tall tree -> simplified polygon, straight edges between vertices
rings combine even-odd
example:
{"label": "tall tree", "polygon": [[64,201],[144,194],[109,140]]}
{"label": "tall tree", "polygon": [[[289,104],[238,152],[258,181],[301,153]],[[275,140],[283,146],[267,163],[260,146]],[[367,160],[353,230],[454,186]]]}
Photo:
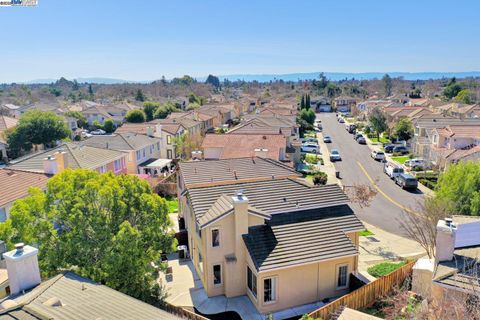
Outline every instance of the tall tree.
{"label": "tall tree", "polygon": [[169,229],[171,225],[166,202],[152,191],[148,184],[134,176],[126,175],[101,174],[95,171],[79,169],[74,171],[69,169],[51,178],[45,192],[37,188],[30,189],[30,196],[15,202],[11,210],[10,218],[0,224],[0,236],[11,249],[16,242],[37,243],[39,250],[39,263],[43,274],[48,275],[63,269],[72,269],[84,276],[149,303],[158,304],[161,293],[156,282],[156,275],[151,263],[160,264],[160,253],[171,252],[175,243],[173,235]]}
{"label": "tall tree", "polygon": [[140,89],[138,89],[135,96],[135,100],[138,101],[142,102],[145,101],[145,96],[142,90]]}
{"label": "tall tree", "polygon": [[156,102],[146,101],[143,105],[143,110],[146,116],[146,121],[150,121],[154,119],[154,114],[156,110],[160,107],[160,103]]}
{"label": "tall tree", "polygon": [[74,91],[78,91],[79,89],[79,85],[77,81],[78,80],[73,80],[72,89]]}
{"label": "tall tree", "polygon": [[86,127],[88,123],[86,118],[81,112],[77,111],[67,111],[66,113],[65,111],[65,116],[72,117],[77,119],[77,126],[83,128],[85,128]]}
{"label": "tall tree", "polygon": [[146,121],[146,116],[143,110],[135,109],[133,110],[128,111],[125,117],[126,121],[132,123],[142,123]]}
{"label": "tall tree", "polygon": [[91,100],[95,99],[94,98],[94,92],[92,86],[92,84],[89,84],[88,89],[88,93],[90,97]]}
{"label": "tall tree", "polygon": [[106,119],[102,127],[103,127],[103,130],[107,132],[105,133],[113,133],[115,130],[115,125],[112,119]]}
{"label": "tall tree", "polygon": [[209,84],[218,89],[220,86],[220,82],[219,78],[210,74],[209,74],[205,82],[207,84]]}
{"label": "tall tree", "polygon": [[381,133],[382,133],[388,128],[387,121],[385,114],[379,109],[381,108],[375,107],[369,117],[369,121],[370,123],[377,135],[378,139]]}
{"label": "tall tree", "polygon": [[300,108],[301,110],[304,109],[306,104],[305,103],[305,95],[302,95],[300,104]]}
{"label": "tall tree", "polygon": [[392,78],[387,74],[385,74],[382,79],[385,96],[387,97],[391,96],[392,92],[393,84]]}
{"label": "tall tree", "polygon": [[411,139],[413,135],[414,131],[414,128],[412,123],[411,120],[405,117],[402,117],[396,124],[394,128],[394,133],[393,131],[394,136],[395,136],[401,140],[407,141]]}
{"label": "tall tree", "polygon": [[[58,116],[53,112],[46,112],[35,109],[28,111],[21,116],[15,129],[9,133],[7,137],[8,143],[14,145],[22,145],[29,144],[44,145],[44,147],[50,146],[57,141],[65,138],[70,135],[70,131],[67,126],[62,117]],[[23,141],[16,141],[16,139],[20,139]]]}

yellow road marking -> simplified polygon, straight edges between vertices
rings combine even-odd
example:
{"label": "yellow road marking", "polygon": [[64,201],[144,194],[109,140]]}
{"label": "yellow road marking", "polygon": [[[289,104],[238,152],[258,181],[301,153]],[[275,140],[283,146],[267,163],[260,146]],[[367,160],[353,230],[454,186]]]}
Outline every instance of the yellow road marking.
{"label": "yellow road marking", "polygon": [[358,165],[368,179],[378,192],[383,195],[386,199],[398,207],[402,209],[407,212],[417,214],[414,211],[402,205],[389,196],[382,190],[380,188],[376,183],[371,177],[363,166],[359,161],[356,161]]}

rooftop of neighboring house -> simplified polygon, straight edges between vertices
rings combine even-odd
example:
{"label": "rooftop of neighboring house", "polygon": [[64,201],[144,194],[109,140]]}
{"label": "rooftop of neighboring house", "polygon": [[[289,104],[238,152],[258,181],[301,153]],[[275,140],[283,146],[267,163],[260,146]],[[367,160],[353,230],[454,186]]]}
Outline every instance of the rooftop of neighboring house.
{"label": "rooftop of neighboring house", "polygon": [[341,312],[339,316],[335,319],[338,320],[380,320],[382,319],[375,316],[352,309],[345,307]]}
{"label": "rooftop of neighboring house", "polygon": [[0,189],[3,192],[0,192],[0,208],[4,205],[12,202],[18,199],[26,197],[28,195],[28,191],[30,187],[36,187],[43,188],[46,186],[49,176],[41,173],[36,173],[14,170],[4,169],[0,169]]}
{"label": "rooftop of neighboring house", "polygon": [[292,108],[275,106],[268,106],[270,107],[265,107],[258,110],[258,114],[268,114],[286,116],[294,116],[297,114],[297,110]]}
{"label": "rooftop of neighboring house", "polygon": [[353,97],[347,96],[340,96],[336,98],[333,100],[338,101],[344,100],[351,101],[355,101],[358,99]]}
{"label": "rooftop of neighboring house", "polygon": [[439,129],[437,129],[438,134],[442,136],[448,137],[465,138],[469,138],[480,139],[480,123],[479,121],[478,125],[449,125],[443,128]]}
{"label": "rooftop of neighboring house", "polygon": [[5,104],[2,106],[10,110],[16,110],[20,109],[20,106],[12,104]]}
{"label": "rooftop of neighboring house", "polygon": [[464,114],[475,111],[480,111],[480,104],[473,104],[471,105],[467,105],[460,107],[455,111],[460,114]]}
{"label": "rooftop of neighboring house", "polygon": [[256,154],[255,149],[267,149],[267,158],[279,160],[280,150],[286,148],[286,140],[285,136],[281,134],[269,135],[256,135],[252,134],[248,135],[238,134],[231,135],[207,134],[203,140],[202,147],[204,150],[208,148],[220,148],[222,149],[219,155],[219,159],[226,159],[246,157],[254,157]]}
{"label": "rooftop of neighboring house", "polygon": [[272,180],[272,178],[289,177],[296,177],[301,176],[295,170],[280,162],[265,158],[250,157],[246,158],[241,158],[218,160],[208,160],[181,162],[179,164],[181,174],[187,188],[193,188],[198,186],[202,186],[237,183],[243,181],[268,180]]}
{"label": "rooftop of neighboring house", "polygon": [[432,113],[428,108],[420,107],[402,107],[398,108],[395,108],[398,110],[391,110],[394,108],[384,108],[388,110],[386,112],[390,114],[390,116],[399,118],[402,117],[406,117],[412,114],[418,113],[419,112],[423,112]]}
{"label": "rooftop of neighboring house", "polygon": [[285,134],[287,132],[281,132],[281,128],[291,128],[298,127],[294,120],[290,119],[291,118],[275,115],[274,116],[268,115],[262,115],[256,114],[254,115],[249,115],[245,117],[246,120],[230,130],[228,134],[238,133],[255,134],[277,134],[281,133]]}
{"label": "rooftop of neighboring house", "polygon": [[475,125],[480,125],[480,119],[460,119],[449,116],[444,116],[446,115],[431,113],[433,114],[425,114],[419,117],[414,120],[414,125],[418,127],[426,128],[427,129],[442,128],[449,125],[468,125],[466,126]]}
{"label": "rooftop of neighboring house", "polygon": [[18,121],[18,119],[17,119],[2,115],[0,115],[0,132],[1,132],[14,127],[17,125]]}
{"label": "rooftop of neighboring house", "polygon": [[123,133],[134,133],[146,135],[147,133],[147,129],[150,127],[154,127],[154,124],[150,124],[147,122],[143,122],[145,123],[126,123],[121,126],[118,127],[114,132],[118,134]]}
{"label": "rooftop of neighboring house", "polygon": [[33,289],[22,295],[15,297],[3,302],[8,308],[0,311],[0,320],[9,320],[18,319],[27,320],[50,319],[64,319],[68,320],[81,319],[102,319],[106,320],[125,319],[131,319],[146,320],[155,319],[176,320],[180,318],[160,309],[105,286],[71,272],[64,272],[43,282]]}
{"label": "rooftop of neighboring house", "polygon": [[430,105],[431,101],[430,99],[426,98],[412,98],[414,99],[409,99],[408,105],[413,106],[422,106],[427,107]]}
{"label": "rooftop of neighboring house", "polygon": [[134,151],[139,150],[156,143],[161,141],[160,139],[148,136],[143,134],[139,134],[130,132],[126,132],[122,133],[118,133],[110,135],[101,135],[93,136],[81,142],[81,145],[112,150],[127,151]]}
{"label": "rooftop of neighboring house", "polygon": [[454,256],[453,260],[439,262],[435,270],[434,277],[434,281],[442,285],[464,291],[478,293],[480,290],[480,236],[480,221],[466,222],[458,222],[454,215],[453,221],[457,223],[455,235],[454,252]]}
{"label": "rooftop of neighboring house", "polygon": [[191,119],[187,117],[180,117],[176,118],[175,115],[171,117],[170,116],[175,113],[172,113],[168,118],[164,119],[159,119],[153,120],[153,122],[164,125],[180,125],[184,127],[185,129],[189,129],[197,126],[202,123],[198,121]]}
{"label": "rooftop of neighboring house", "polygon": [[70,168],[75,169],[79,168],[90,169],[94,169],[111,162],[122,158],[126,156],[126,153],[119,151],[93,147],[82,145],[75,143],[65,143],[55,148],[47,150],[45,150],[25,156],[10,162],[12,164],[7,167],[9,169],[26,171],[44,173],[44,159],[58,152],[66,152],[66,168]]}
{"label": "rooftop of neighboring house", "polygon": [[[358,250],[346,233],[360,231],[365,228],[348,205],[344,204],[324,207],[320,206],[310,209],[298,211],[298,208],[290,208],[295,212],[286,211],[285,213],[273,215],[265,224],[250,227],[247,234],[243,236],[245,244],[255,266],[258,271],[265,271],[325,260],[358,255]],[[326,192],[313,195],[315,197],[320,197],[326,199],[336,196],[341,197],[342,192],[339,188],[326,191],[327,187],[320,187],[316,190]],[[247,195],[249,203],[257,200],[253,192],[251,197]],[[304,202],[295,199],[303,206]],[[284,192],[283,196],[289,197],[290,196]],[[268,212],[268,207],[262,210]],[[290,190],[298,192],[303,190]]]}
{"label": "rooftop of neighboring house", "polygon": [[453,162],[459,161],[467,157],[474,155],[478,153],[480,154],[480,145],[476,145],[478,146],[470,146],[460,149],[456,149],[439,148],[433,147],[433,149],[440,153],[446,160]]}

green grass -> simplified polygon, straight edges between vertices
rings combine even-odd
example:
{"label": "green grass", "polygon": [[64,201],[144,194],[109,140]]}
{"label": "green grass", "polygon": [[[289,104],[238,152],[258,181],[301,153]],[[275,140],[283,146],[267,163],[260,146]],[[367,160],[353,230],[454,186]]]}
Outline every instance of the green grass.
{"label": "green grass", "polygon": [[392,142],[388,139],[383,137],[378,138],[374,137],[369,138],[371,137],[368,138],[374,143],[379,143],[379,142],[383,144],[386,143],[390,143]]}
{"label": "green grass", "polygon": [[408,155],[404,155],[406,156],[400,156],[392,157],[391,159],[396,162],[403,165],[405,162],[406,161],[410,159],[410,156]]}
{"label": "green grass", "polygon": [[367,272],[372,276],[378,278],[386,275],[398,269],[403,266],[406,262],[393,263],[389,262],[384,262],[379,264],[378,264],[371,267],[367,269]]}
{"label": "green grass", "polygon": [[309,131],[305,131],[304,136],[306,138],[316,138],[316,132],[311,130]]}
{"label": "green grass", "polygon": [[175,197],[174,197],[168,196],[170,197],[166,197],[165,199],[167,203],[169,213],[177,212],[178,210],[178,199]]}
{"label": "green grass", "polygon": [[374,235],[374,233],[367,229],[360,231],[359,234],[361,236],[369,236]]}

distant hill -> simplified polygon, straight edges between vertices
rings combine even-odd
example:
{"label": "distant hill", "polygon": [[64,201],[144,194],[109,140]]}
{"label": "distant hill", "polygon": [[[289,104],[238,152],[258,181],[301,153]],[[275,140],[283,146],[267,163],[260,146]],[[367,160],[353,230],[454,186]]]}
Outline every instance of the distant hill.
{"label": "distant hill", "polygon": [[[412,73],[408,72],[377,72],[355,73],[324,72],[325,76],[330,80],[335,81],[354,78],[358,80],[363,80],[380,79],[387,73],[392,77],[402,77],[406,80],[422,80],[448,78],[454,77],[458,78],[475,77],[480,77],[480,71],[473,71],[471,72],[418,72]],[[220,80],[227,79],[231,81],[240,80],[266,82],[277,80],[292,81],[318,79],[320,72],[314,72],[310,73],[273,74],[247,74],[227,75],[219,76]]]}
{"label": "distant hill", "polygon": [[[130,81],[121,79],[107,78],[97,77],[93,77],[91,78],[76,78],[77,82],[82,83],[87,83],[108,84],[113,84],[134,83],[147,83],[152,81]],[[47,84],[54,83],[59,79],[38,79],[26,82],[26,84]],[[75,79],[71,79],[72,81]]]}

